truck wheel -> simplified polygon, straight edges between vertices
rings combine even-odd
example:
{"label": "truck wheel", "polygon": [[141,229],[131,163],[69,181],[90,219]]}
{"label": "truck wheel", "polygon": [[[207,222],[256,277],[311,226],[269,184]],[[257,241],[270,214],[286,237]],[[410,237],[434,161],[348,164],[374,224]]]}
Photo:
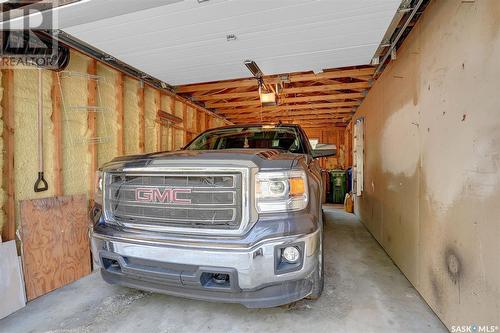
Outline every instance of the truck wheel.
{"label": "truck wheel", "polygon": [[311,293],[307,298],[312,300],[316,300],[321,296],[324,286],[324,264],[323,241],[323,214],[321,213],[321,219],[320,240],[320,244],[318,256],[318,262],[319,260],[318,268],[315,273],[314,284],[313,289]]}

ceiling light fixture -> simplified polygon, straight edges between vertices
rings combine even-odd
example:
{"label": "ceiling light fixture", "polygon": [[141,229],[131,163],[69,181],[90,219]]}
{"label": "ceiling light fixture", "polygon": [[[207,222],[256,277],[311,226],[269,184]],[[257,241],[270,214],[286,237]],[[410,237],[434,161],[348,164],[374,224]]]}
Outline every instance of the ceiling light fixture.
{"label": "ceiling light fixture", "polygon": [[262,78],[263,74],[263,73],[255,61],[251,60],[245,60],[244,63],[245,65],[256,79],[258,79]]}
{"label": "ceiling light fixture", "polygon": [[277,97],[275,93],[273,92],[268,92],[263,86],[263,84],[259,83],[259,95],[262,106],[276,106],[277,104]]}
{"label": "ceiling light fixture", "polygon": [[269,91],[264,84],[263,78],[264,74],[255,61],[251,60],[244,60],[244,64],[249,70],[258,82],[258,90],[260,99],[262,106],[276,106],[278,103],[278,96],[279,88],[276,84],[276,91]]}

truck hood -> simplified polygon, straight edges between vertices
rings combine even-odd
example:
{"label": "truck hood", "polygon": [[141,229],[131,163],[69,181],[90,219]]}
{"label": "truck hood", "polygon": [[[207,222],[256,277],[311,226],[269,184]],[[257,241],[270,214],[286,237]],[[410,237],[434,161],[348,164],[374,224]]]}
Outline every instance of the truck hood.
{"label": "truck hood", "polygon": [[294,154],[284,150],[268,149],[228,149],[224,150],[207,150],[203,151],[187,150],[168,152],[162,152],[146,154],[121,156],[116,158],[102,166],[103,171],[118,171],[129,168],[164,167],[169,167],[182,166],[186,167],[207,166],[241,166],[256,167],[261,170],[270,169],[288,169],[294,167],[298,159],[306,155],[300,154]]}

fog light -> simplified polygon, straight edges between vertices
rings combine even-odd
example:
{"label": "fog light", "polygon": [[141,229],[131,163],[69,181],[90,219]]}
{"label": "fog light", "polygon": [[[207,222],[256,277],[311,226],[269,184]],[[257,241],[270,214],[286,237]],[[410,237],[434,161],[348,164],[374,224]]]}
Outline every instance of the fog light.
{"label": "fog light", "polygon": [[290,246],[283,249],[282,256],[283,259],[290,263],[295,263],[299,260],[300,256],[300,254],[299,250],[295,247]]}
{"label": "fog light", "polygon": [[228,274],[216,273],[217,274],[213,274],[213,279],[216,284],[226,284],[224,283],[229,282],[229,276]]}

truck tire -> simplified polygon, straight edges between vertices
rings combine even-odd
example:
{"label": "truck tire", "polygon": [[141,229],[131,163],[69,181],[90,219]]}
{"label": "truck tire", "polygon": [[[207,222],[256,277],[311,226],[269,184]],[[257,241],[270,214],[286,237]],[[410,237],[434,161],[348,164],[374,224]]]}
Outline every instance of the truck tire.
{"label": "truck tire", "polygon": [[323,224],[323,213],[321,210],[320,219],[321,217],[320,226],[321,224],[320,233],[320,247],[318,255],[318,259],[320,262],[316,271],[315,274],[313,289],[311,293],[307,298],[308,299],[314,300],[318,299],[321,295],[324,287],[324,264],[323,241],[324,235]]}

